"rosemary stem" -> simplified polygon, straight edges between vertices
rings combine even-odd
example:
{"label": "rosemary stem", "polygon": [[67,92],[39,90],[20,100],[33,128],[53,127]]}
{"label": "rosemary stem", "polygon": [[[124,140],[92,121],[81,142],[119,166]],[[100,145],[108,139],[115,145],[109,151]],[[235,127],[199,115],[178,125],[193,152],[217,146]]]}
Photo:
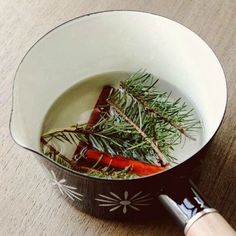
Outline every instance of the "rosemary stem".
{"label": "rosemary stem", "polygon": [[41,138],[41,143],[45,146],[51,150],[49,151],[51,151],[56,155],[65,161],[69,164],[70,164],[70,166],[74,168],[76,167],[76,163],[65,156],[63,155],[51,145],[42,137]]}
{"label": "rosemary stem", "polygon": [[155,143],[137,126],[131,119],[129,119],[115,103],[108,99],[107,101],[110,105],[111,106],[115,109],[118,114],[126,120],[129,124],[133,126],[133,128],[137,130],[140,135],[150,144],[153,149],[157,154],[158,158],[162,163],[164,166],[167,162],[163,154],[159,149]]}
{"label": "rosemary stem", "polygon": [[160,112],[156,107],[151,107],[149,103],[143,99],[140,98],[131,92],[127,87],[122,84],[120,86],[124,89],[125,89],[127,93],[137,101],[141,103],[146,110],[147,110],[151,113],[155,113],[156,114],[162,119],[167,122],[173,127],[179,131],[181,133],[190,139],[195,140],[196,140],[195,138],[188,134],[184,128],[180,126],[179,126],[172,121],[167,117]]}
{"label": "rosemary stem", "polygon": [[51,130],[48,132],[43,134],[43,137],[50,136],[50,135],[62,132],[67,132],[74,133],[78,132],[78,127],[74,126],[70,126],[72,127],[63,128],[59,128]]}

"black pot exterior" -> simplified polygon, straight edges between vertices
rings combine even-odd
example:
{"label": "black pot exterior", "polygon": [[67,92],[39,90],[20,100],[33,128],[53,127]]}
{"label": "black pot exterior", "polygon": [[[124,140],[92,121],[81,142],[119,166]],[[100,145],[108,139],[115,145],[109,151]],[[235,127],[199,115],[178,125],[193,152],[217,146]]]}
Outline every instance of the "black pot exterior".
{"label": "black pot exterior", "polygon": [[[167,185],[171,185],[178,178],[183,178],[183,176],[188,176],[188,169],[192,170],[191,166],[195,165],[198,158],[194,157],[187,161],[168,171],[153,176],[130,180],[106,180],[83,176],[74,173],[61,167],[49,160],[36,153],[34,153],[40,162],[47,170],[52,184],[61,194],[65,195],[68,201],[75,207],[84,212],[100,218],[104,218],[114,220],[124,220],[148,218],[158,217],[162,211],[158,197]],[[179,191],[181,191],[181,187],[180,185]]]}
{"label": "black pot exterior", "polygon": [[160,192],[161,186],[159,181],[156,177],[149,179],[150,178],[128,181],[114,181],[91,178],[75,174],[56,165],[50,161],[38,155],[39,160],[46,168],[50,178],[52,185],[64,195],[66,195],[68,201],[80,210],[84,212],[100,218],[104,218],[118,220],[122,220],[140,218],[151,214],[154,216],[158,212],[159,204],[157,198]]}

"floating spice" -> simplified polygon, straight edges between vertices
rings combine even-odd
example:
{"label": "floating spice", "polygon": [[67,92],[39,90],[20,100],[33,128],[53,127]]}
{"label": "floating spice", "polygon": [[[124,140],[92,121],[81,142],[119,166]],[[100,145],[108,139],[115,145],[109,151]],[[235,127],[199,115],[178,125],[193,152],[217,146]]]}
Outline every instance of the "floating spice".
{"label": "floating spice", "polygon": [[[42,149],[44,153],[54,160],[67,167],[75,170],[84,174],[104,178],[135,178],[139,176],[149,175],[163,171],[176,162],[176,158],[171,154],[175,146],[181,143],[182,139],[185,138],[195,141],[194,132],[200,128],[200,122],[195,119],[193,115],[193,109],[189,109],[186,103],[179,98],[175,100],[171,99],[171,93],[161,91],[158,87],[158,80],[154,78],[151,74],[140,71],[119,82],[119,88],[114,88],[109,85],[104,86],[98,98],[94,108],[86,124],[77,124],[70,127],[50,131],[42,135],[41,139]],[[67,156],[56,149],[62,144],[68,143],[75,146],[75,151],[73,155]]]}

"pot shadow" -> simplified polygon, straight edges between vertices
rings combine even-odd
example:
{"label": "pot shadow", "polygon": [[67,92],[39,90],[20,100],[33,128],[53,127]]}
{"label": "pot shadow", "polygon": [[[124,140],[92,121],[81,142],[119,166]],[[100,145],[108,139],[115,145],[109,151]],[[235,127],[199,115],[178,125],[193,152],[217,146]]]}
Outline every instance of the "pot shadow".
{"label": "pot shadow", "polygon": [[86,227],[90,228],[94,228],[94,224],[96,224],[96,233],[92,232],[84,235],[91,235],[91,233],[94,235],[126,235],[130,236],[145,235],[169,235],[182,236],[183,234],[182,230],[177,226],[172,218],[168,214],[164,209],[160,209],[161,214],[159,213],[152,217],[151,216],[141,219],[116,220],[112,220],[100,218],[93,216],[84,213],[79,213],[78,218],[83,214],[83,217],[88,218],[87,220],[88,222]]}

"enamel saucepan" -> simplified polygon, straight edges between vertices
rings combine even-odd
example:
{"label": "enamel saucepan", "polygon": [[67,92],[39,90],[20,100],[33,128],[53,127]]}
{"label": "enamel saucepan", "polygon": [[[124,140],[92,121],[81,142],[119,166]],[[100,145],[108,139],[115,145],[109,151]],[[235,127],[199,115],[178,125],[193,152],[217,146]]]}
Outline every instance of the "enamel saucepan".
{"label": "enamel saucepan", "polygon": [[[95,216],[111,219],[133,219],[161,214],[160,202],[172,214],[188,236],[193,235],[235,235],[234,231],[217,211],[208,205],[189,181],[187,177],[199,158],[200,152],[214,135],[222,120],[226,106],[227,94],[225,77],[221,66],[213,52],[198,36],[184,26],[163,17],[148,13],[129,11],[110,11],[91,14],[76,18],[57,27],[45,35],[32,46],[23,59],[17,71],[14,84],[13,105],[10,127],[12,136],[16,143],[32,152],[47,170],[53,185],[66,195],[68,200],[81,210]],[[131,180],[104,180],[86,176],[67,169],[52,161],[41,153],[40,139],[42,124],[49,108],[62,93],[75,84],[91,76],[114,71],[123,71],[134,72],[143,67],[149,72],[172,84],[186,95],[200,114],[203,126],[202,138],[201,144],[197,150],[181,159],[178,165],[164,172],[150,176]]]}

